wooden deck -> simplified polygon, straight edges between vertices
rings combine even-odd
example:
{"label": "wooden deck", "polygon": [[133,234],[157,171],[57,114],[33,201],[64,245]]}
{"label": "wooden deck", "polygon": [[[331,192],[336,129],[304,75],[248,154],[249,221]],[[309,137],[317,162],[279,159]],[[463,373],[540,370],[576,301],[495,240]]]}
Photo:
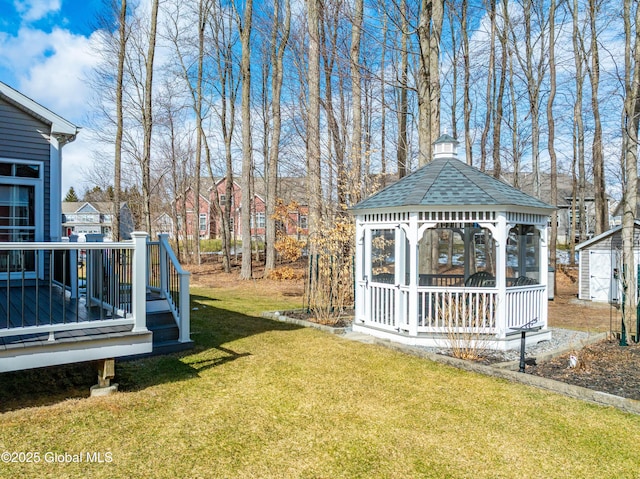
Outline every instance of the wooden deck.
{"label": "wooden deck", "polygon": [[71,298],[69,292],[56,285],[41,284],[22,287],[12,285],[8,293],[6,286],[0,287],[0,330],[31,326],[73,323],[86,321],[105,320],[113,319],[112,312],[96,306],[89,307],[84,295],[77,299]]}

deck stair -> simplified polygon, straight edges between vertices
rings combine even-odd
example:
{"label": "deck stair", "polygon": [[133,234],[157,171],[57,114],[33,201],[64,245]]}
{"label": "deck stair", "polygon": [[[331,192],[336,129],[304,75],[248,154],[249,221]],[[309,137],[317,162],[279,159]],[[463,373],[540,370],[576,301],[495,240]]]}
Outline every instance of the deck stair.
{"label": "deck stair", "polygon": [[146,322],[147,328],[153,333],[153,351],[150,355],[159,355],[182,351],[193,348],[194,344],[193,341],[183,342],[179,342],[179,328],[171,311],[167,300],[154,293],[148,293],[146,304]]}

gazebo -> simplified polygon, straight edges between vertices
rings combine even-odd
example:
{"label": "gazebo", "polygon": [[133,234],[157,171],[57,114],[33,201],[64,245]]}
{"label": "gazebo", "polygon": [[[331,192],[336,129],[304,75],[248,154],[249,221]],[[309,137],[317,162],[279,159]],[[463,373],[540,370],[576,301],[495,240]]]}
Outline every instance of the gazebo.
{"label": "gazebo", "polygon": [[355,315],[352,330],[411,345],[432,346],[450,346],[453,336],[465,335],[489,349],[505,350],[518,347],[521,339],[519,328],[530,328],[526,343],[534,343],[552,338],[547,328],[548,224],[553,207],[457,159],[457,140],[445,134],[435,142],[433,161],[354,206],[351,211],[356,220]]}

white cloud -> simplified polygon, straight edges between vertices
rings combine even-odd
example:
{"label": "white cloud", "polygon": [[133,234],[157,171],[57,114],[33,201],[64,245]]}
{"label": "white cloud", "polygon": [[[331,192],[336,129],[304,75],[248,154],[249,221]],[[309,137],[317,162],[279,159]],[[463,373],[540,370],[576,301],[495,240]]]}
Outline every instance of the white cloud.
{"label": "white cloud", "polygon": [[[97,38],[97,34],[88,37],[73,34],[67,30],[55,28],[49,33],[23,26],[15,36],[0,33],[0,68],[5,67],[16,81],[12,86],[54,112],[79,126],[83,126],[91,108],[92,90],[87,80],[98,59],[92,47]],[[89,169],[93,160],[91,135],[89,130],[85,128],[79,134],[76,140],[63,148],[63,168],[62,181],[63,195],[71,185],[79,192],[83,190],[84,185],[83,172]]]}
{"label": "white cloud", "polygon": [[46,17],[51,13],[58,12],[61,7],[61,0],[14,0],[14,5],[18,13],[22,16],[22,20],[28,22],[36,21]]}

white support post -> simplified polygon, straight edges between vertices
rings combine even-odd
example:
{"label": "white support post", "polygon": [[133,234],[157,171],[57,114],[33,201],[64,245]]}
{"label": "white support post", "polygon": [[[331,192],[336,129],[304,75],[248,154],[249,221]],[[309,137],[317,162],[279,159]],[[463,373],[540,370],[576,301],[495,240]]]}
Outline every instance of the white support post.
{"label": "white support post", "polygon": [[500,338],[506,337],[507,314],[506,301],[506,248],[508,233],[508,227],[505,214],[501,212],[497,219],[497,226],[494,233],[496,244],[496,287],[498,291],[496,310],[496,325],[498,332],[497,336]]}
{"label": "white support post", "polygon": [[134,243],[132,281],[132,312],[134,316],[134,323],[133,332],[146,331],[146,266],[147,238],[148,236],[146,232],[135,231],[131,235]]}
{"label": "white support post", "polygon": [[355,270],[355,281],[356,285],[355,300],[355,316],[356,320],[363,317],[365,313],[365,296],[364,298],[365,292],[362,286],[364,279],[362,273],[365,259],[364,258],[364,247],[365,239],[363,226],[360,218],[356,216],[356,239],[355,262],[354,266]]}
{"label": "white support post", "polygon": [[410,213],[408,238],[409,242],[409,306],[408,319],[409,335],[413,337],[417,337],[418,319],[418,285],[417,281],[418,277],[418,250],[419,234],[418,227],[418,214],[414,212]]}
{"label": "white support post", "polygon": [[180,274],[180,317],[179,340],[180,343],[190,342],[190,298],[189,286],[190,280],[190,272],[185,272]]}
{"label": "white support post", "polygon": [[[159,250],[160,272],[160,284],[161,294],[164,298],[168,289],[168,276],[167,257],[166,250],[168,242],[168,234],[159,234]],[[187,288],[188,291],[188,285]]]}
{"label": "white support post", "polygon": [[369,228],[365,228],[364,235],[364,265],[363,272],[365,273],[363,279],[365,283],[364,303],[363,314],[360,318],[365,324],[370,322],[370,320],[373,314],[371,300],[371,289],[368,287],[372,279],[371,276],[372,271],[371,267],[372,263],[372,230]]}
{"label": "white support post", "polygon": [[401,228],[397,227],[394,230],[394,283],[395,289],[393,290],[394,300],[394,309],[393,313],[394,317],[394,323],[396,328],[400,333],[406,323],[406,318],[401,318],[401,298],[400,285],[402,284],[401,275],[401,268],[398,262],[402,257],[401,236]]}
{"label": "white support post", "polygon": [[540,312],[539,324],[541,324],[543,329],[547,329],[548,299],[548,270],[549,266],[548,245],[548,229],[547,225],[539,227],[540,239],[540,243],[539,247],[540,253],[539,267],[540,283],[545,287],[541,298]]}

